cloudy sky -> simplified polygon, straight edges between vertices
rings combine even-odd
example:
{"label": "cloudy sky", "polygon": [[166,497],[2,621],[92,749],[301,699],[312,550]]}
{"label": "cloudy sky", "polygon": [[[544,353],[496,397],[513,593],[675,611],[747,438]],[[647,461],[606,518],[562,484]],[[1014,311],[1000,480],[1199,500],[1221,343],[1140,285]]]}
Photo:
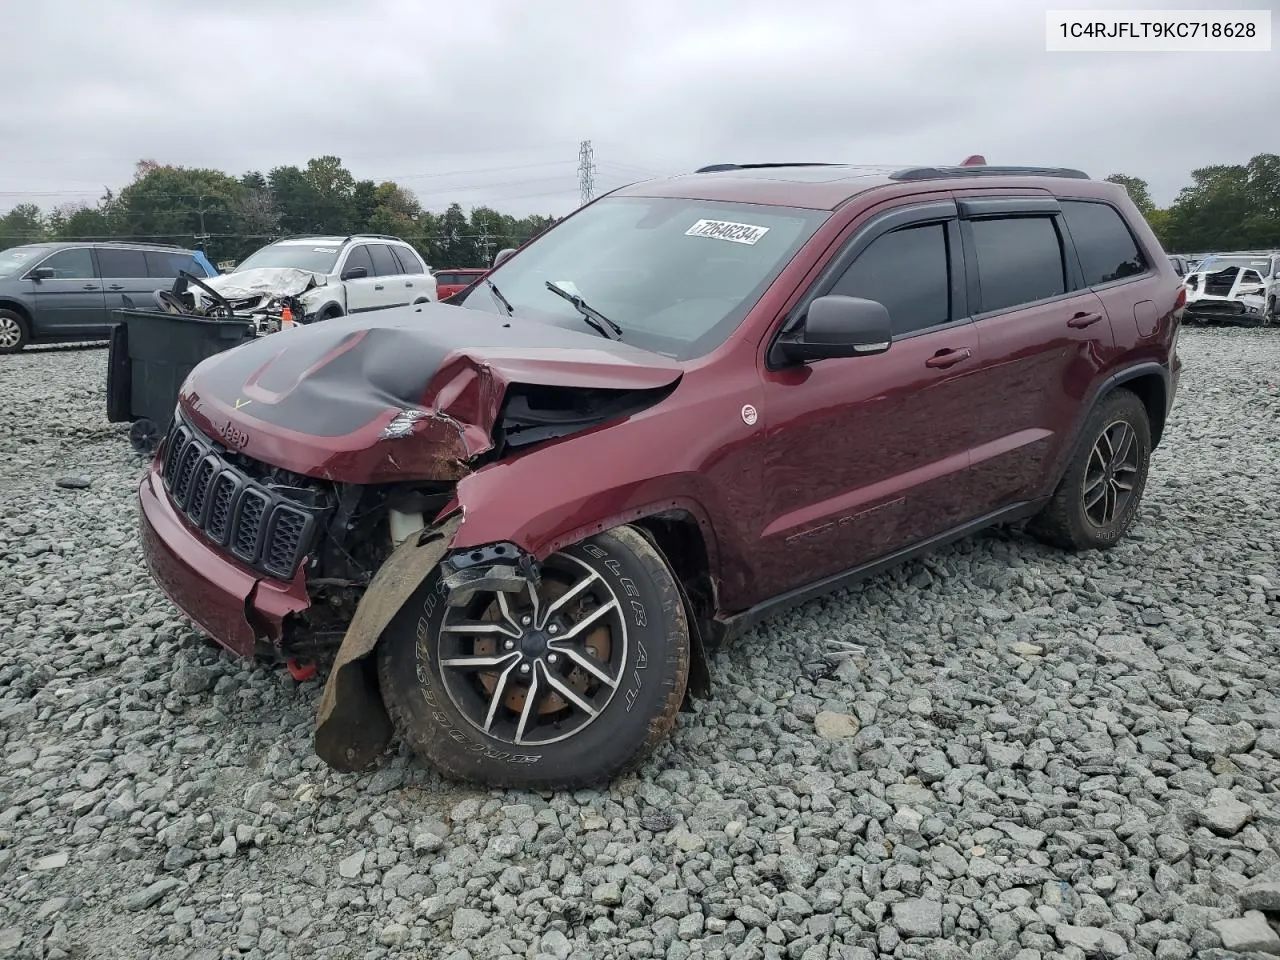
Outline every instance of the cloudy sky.
{"label": "cloudy sky", "polygon": [[[565,213],[578,204],[578,142],[593,141],[598,189],[723,161],[814,160],[903,164],[953,162],[978,151],[991,162],[1077,166],[1099,177],[1119,170],[1146,178],[1158,203],[1170,202],[1193,168],[1280,151],[1280,52],[1227,54],[1070,54],[1045,52],[1045,9],[1053,4],[1022,0],[657,0],[586,0],[429,2],[421,0],[212,0],[184,5],[164,0],[45,0],[13,5],[4,14],[7,91],[0,114],[0,211],[25,200],[48,208],[125,184],[138,158],[240,172],[337,154],[358,177],[396,180],[415,190],[427,208],[485,203],[513,213]],[[1277,10],[1280,0],[1130,2],[1084,4],[1096,8],[1259,8]]]}

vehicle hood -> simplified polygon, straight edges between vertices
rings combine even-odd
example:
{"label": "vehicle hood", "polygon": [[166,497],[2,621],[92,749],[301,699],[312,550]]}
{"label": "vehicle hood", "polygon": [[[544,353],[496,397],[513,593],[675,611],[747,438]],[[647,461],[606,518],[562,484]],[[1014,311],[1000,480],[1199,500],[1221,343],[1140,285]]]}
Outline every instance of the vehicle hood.
{"label": "vehicle hood", "polygon": [[272,297],[297,296],[309,289],[325,282],[325,276],[309,271],[295,268],[255,268],[247,270],[205,278],[205,284],[230,300],[265,296]]}
{"label": "vehicle hood", "polygon": [[[666,394],[682,377],[679,362],[598,335],[446,304],[430,303],[306,324],[248,342],[202,361],[183,386],[179,400],[188,418],[251,457],[304,474],[362,483],[418,475],[451,480],[469,471],[461,465],[489,451],[511,427],[546,440],[643,408]],[[368,452],[377,448],[392,461],[388,467],[380,451],[372,468]]]}

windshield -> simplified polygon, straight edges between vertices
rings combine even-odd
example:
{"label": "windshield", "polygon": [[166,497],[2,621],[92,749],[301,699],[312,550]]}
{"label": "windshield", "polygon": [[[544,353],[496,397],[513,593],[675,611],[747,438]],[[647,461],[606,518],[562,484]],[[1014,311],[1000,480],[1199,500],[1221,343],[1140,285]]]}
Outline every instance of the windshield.
{"label": "windshield", "polygon": [[17,275],[34,265],[39,259],[50,252],[50,248],[43,246],[18,246],[0,252],[0,277],[9,277]]}
{"label": "windshield", "polygon": [[[797,208],[665,198],[606,197],[567,219],[488,275],[519,317],[590,331],[576,307],[545,287],[550,280],[622,328],[622,341],[679,359],[695,358],[723,343],[791,258],[830,214]],[[465,307],[504,313],[485,283],[478,285],[465,297]]]}
{"label": "windshield", "polygon": [[262,248],[247,258],[236,267],[234,272],[260,268],[294,268],[324,274],[332,272],[340,247],[336,245],[325,245],[301,243],[277,243]]}

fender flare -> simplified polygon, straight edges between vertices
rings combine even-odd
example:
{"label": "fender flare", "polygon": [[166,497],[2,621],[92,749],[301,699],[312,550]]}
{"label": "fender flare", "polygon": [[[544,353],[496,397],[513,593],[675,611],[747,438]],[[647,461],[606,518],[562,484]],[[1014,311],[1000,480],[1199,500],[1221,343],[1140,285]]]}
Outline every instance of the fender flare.
{"label": "fender flare", "polygon": [[1058,486],[1077,453],[1082,440],[1083,429],[1099,405],[1118,388],[1131,381],[1154,374],[1159,376],[1164,386],[1166,415],[1170,406],[1172,374],[1169,368],[1156,361],[1144,361],[1126,367],[1111,374],[1097,385],[1087,403],[1081,404],[1081,412],[1073,428],[1072,443],[1064,445],[1061,460],[1056,466],[1054,489]]}
{"label": "fender flare", "polygon": [[407,539],[395,549],[375,574],[358,605],[326,681],[317,713],[314,741],[316,754],[333,769],[343,772],[356,772],[372,768],[389,744],[395,730],[382,698],[371,657],[384,631],[448,551],[462,518],[457,514]]}

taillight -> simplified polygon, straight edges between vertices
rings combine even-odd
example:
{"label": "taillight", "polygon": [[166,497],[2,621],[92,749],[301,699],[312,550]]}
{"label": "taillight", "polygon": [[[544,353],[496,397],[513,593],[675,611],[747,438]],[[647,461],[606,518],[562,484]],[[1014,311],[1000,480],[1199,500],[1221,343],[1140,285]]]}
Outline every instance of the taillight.
{"label": "taillight", "polygon": [[1186,291],[1185,287],[1180,286],[1177,295],[1174,306],[1175,311],[1181,310],[1185,306],[1186,298]]}

